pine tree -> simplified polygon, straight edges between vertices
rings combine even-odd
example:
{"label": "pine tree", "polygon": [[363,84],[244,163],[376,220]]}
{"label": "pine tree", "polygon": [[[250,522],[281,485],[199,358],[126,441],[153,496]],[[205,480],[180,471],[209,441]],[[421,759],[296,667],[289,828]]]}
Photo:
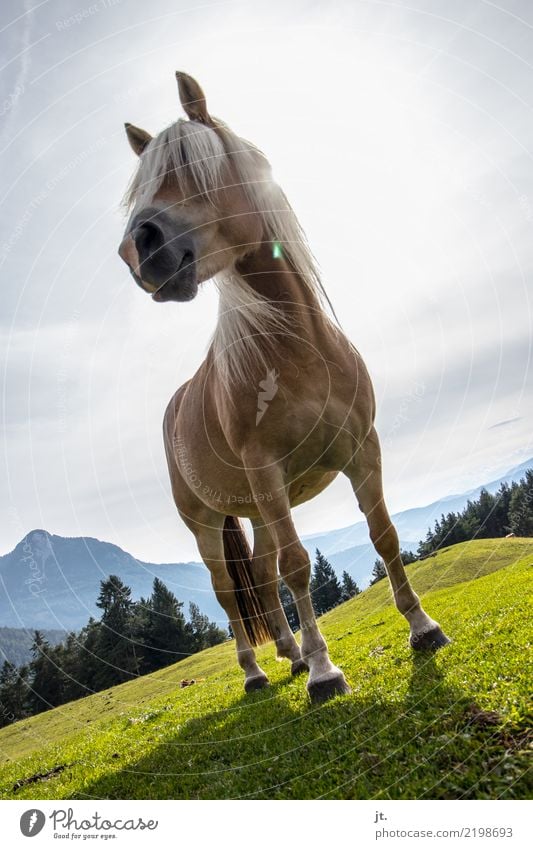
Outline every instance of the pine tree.
{"label": "pine tree", "polygon": [[316,558],[310,585],[310,589],[316,614],[320,615],[330,610],[339,604],[342,599],[342,592],[341,587],[335,572],[332,566],[319,549],[316,549]]}
{"label": "pine tree", "polygon": [[95,648],[100,662],[95,673],[94,684],[95,689],[102,689],[130,679],[139,673],[139,660],[133,638],[134,604],[131,598],[131,590],[118,576],[112,575],[101,583],[101,590],[96,604],[103,612]]}
{"label": "pine tree", "polygon": [[292,594],[282,579],[280,579],[278,585],[278,590],[280,601],[286,616],[289,625],[293,633],[299,629],[300,625],[296,604],[295,603]]}
{"label": "pine tree", "polygon": [[189,637],[189,651],[193,653],[223,642],[227,639],[227,632],[223,629],[219,628],[215,622],[210,621],[208,617],[200,612],[198,605],[190,601],[189,608],[189,621],[187,624],[187,629]]}
{"label": "pine tree", "polygon": [[100,622],[91,617],[86,626],[82,629],[78,635],[78,650],[75,663],[75,671],[73,674],[82,692],[86,695],[97,690],[96,681],[101,665],[97,655],[98,644],[100,640],[100,636],[103,626]]}
{"label": "pine tree", "polygon": [[27,715],[28,675],[28,667],[23,667],[19,669],[13,664],[6,660],[4,663],[0,672],[0,727],[4,727],[18,720],[23,718]]}
{"label": "pine tree", "polygon": [[415,562],[419,559],[413,552],[409,550],[405,550],[401,549],[400,552],[401,558],[404,565],[407,565],[411,563]]}
{"label": "pine tree", "polygon": [[144,661],[142,671],[146,672],[156,670],[181,659],[190,653],[185,618],[182,611],[183,605],[157,576],[153,583],[152,596],[146,601],[142,598],[137,608],[140,612],[141,627],[136,631],[143,646]]}
{"label": "pine tree", "polygon": [[510,507],[510,503],[513,490],[508,484],[503,482],[495,496],[494,515],[494,519],[497,530],[496,536],[498,537],[511,531],[509,513]]}
{"label": "pine tree", "polygon": [[82,666],[82,655],[83,647],[80,641],[80,635],[70,632],[63,644],[55,646],[54,653],[59,668],[62,690],[62,698],[63,702],[67,702],[75,700],[88,694],[86,689],[80,681]]}
{"label": "pine tree", "polygon": [[372,571],[372,577],[369,585],[373,585],[387,576],[386,568],[384,562],[380,559],[376,559]]}
{"label": "pine tree", "polygon": [[352,598],[357,595],[361,592],[355,580],[351,577],[347,571],[343,571],[342,576],[342,601],[346,601]]}
{"label": "pine tree", "polygon": [[525,477],[520,481],[519,487],[515,489],[510,498],[509,511],[509,524],[512,532],[519,536],[533,536],[533,470],[529,469],[526,473]]}
{"label": "pine tree", "polygon": [[28,693],[28,703],[31,714],[38,713],[63,703],[63,679],[59,665],[56,651],[44,638],[41,632],[37,630],[34,633],[34,639],[31,649],[33,657],[29,669],[30,689]]}

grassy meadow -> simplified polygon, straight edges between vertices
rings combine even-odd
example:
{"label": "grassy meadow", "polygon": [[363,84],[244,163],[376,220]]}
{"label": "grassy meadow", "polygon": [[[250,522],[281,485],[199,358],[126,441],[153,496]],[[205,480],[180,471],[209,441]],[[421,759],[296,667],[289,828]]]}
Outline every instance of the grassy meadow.
{"label": "grassy meadow", "polygon": [[[310,706],[303,676],[291,679],[288,662],[276,662],[272,644],[258,650],[259,661],[271,679],[271,688],[245,696],[232,642],[212,648],[156,673],[51,710],[0,730],[0,797],[7,799],[205,799],[209,798],[304,799],[395,799],[524,798],[532,793],[528,761],[528,687],[532,679],[526,651],[530,640],[528,587],[533,559],[533,539],[496,539],[461,543],[407,569],[428,613],[439,621],[454,643],[439,652],[415,654],[407,645],[408,626],[395,610],[386,579],[322,617],[321,624],[333,661],[342,667],[354,692],[319,706]],[[181,689],[181,679],[195,679],[195,684]]]}

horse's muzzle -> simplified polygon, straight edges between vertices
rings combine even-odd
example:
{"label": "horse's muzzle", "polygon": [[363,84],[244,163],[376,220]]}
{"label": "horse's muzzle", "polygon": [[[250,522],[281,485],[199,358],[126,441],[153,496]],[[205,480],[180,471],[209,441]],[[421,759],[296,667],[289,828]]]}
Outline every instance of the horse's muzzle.
{"label": "horse's muzzle", "polygon": [[119,254],[129,267],[136,282],[144,290],[152,294],[153,299],[159,302],[170,301],[188,301],[195,297],[197,290],[195,246],[193,239],[188,233],[176,233],[176,225],[167,213],[154,210],[146,210],[132,221],[132,225],[119,248]]}

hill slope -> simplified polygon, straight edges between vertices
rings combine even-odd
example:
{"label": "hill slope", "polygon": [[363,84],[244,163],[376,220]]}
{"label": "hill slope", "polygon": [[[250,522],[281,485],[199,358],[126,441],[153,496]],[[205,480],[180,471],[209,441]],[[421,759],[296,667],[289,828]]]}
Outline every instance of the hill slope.
{"label": "hill slope", "polygon": [[[524,657],[527,643],[527,579],[533,556],[533,540],[479,540],[455,546],[408,568],[415,588],[424,595],[426,610],[439,620],[455,642],[439,653],[415,655],[407,648],[405,623],[392,607],[387,582],[381,582],[322,618],[321,625],[334,661],[343,667],[354,693],[316,708],[309,706],[302,677],[291,680],[287,665],[274,662],[272,646],[262,648],[258,655],[272,682],[271,689],[246,696],[242,693],[242,677],[234,659],[233,642],[213,648],[162,671],[18,723],[0,731],[1,768],[0,787],[3,798],[495,798],[522,798],[528,794],[525,768],[527,676]],[[179,689],[180,679],[197,678],[195,686]]]}

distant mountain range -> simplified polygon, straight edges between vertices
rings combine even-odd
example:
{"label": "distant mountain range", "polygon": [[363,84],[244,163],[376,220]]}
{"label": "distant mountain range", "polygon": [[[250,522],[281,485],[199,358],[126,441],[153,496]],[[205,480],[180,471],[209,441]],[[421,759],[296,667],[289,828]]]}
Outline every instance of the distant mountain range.
{"label": "distant mountain range", "polygon": [[[184,613],[188,614],[188,605],[191,600],[211,619],[226,627],[227,619],[212,590],[209,572],[203,564],[197,562],[156,564],[139,561],[116,545],[88,537],[67,538],[51,534],[44,530],[33,530],[10,553],[0,557],[0,627],[78,630],[85,625],[90,616],[99,617],[100,612],[95,603],[99,592],[100,581],[111,574],[116,574],[131,587],[134,599],[150,596],[154,576],[160,578],[184,604]],[[303,541],[313,560],[317,547],[327,556],[339,575],[346,569],[362,588],[368,585],[376,553],[369,540],[366,522],[360,521],[348,527],[305,537]],[[494,493],[502,483],[520,479],[533,464],[532,458],[508,472],[502,477],[464,493],[446,497],[429,505],[400,512],[393,516],[403,548],[416,551],[419,542],[442,513],[461,510],[469,499],[476,499],[483,487]]]}
{"label": "distant mountain range", "polygon": [[[363,520],[347,527],[314,535],[305,536],[302,541],[313,559],[317,547],[326,555],[339,574],[346,568],[362,589],[368,585],[376,555],[374,548],[370,543],[366,521]],[[469,500],[476,500],[483,488],[494,494],[502,484],[520,480],[528,469],[533,468],[533,457],[510,470],[500,478],[481,485],[464,493],[447,496],[426,506],[409,509],[392,515],[403,549],[416,551],[420,540],[425,538],[427,531],[443,513],[456,512],[462,510]]]}

